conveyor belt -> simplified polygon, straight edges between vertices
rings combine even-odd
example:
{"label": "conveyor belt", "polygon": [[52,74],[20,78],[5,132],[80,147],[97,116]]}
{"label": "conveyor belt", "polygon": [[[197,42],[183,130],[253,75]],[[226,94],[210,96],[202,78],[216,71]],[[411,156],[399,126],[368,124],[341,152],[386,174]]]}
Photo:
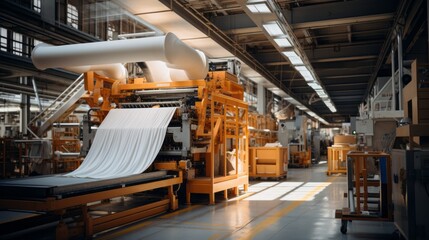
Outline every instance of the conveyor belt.
{"label": "conveyor belt", "polygon": [[0,198],[19,199],[26,198],[39,199],[53,197],[59,199],[106,190],[125,187],[175,177],[172,175],[167,175],[167,171],[158,171],[156,172],[144,173],[125,177],[109,179],[100,179],[84,178],[68,177],[61,175],[52,175],[42,176],[0,181]]}

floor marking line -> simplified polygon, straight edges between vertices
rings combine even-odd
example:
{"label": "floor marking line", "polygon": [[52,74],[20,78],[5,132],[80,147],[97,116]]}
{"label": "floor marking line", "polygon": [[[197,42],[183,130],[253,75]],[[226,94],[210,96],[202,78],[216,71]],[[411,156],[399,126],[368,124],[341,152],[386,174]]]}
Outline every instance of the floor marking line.
{"label": "floor marking line", "polygon": [[[317,193],[327,187],[325,186],[318,186],[313,190],[305,195],[303,199],[305,199],[300,201],[295,201],[290,204],[272,216],[267,217],[266,219],[254,227],[252,228],[250,232],[246,233],[246,236],[240,238],[240,239],[245,240],[251,239],[258,234],[264,230],[270,225],[276,222],[282,217],[292,211],[303,203],[307,200],[308,200],[312,197]],[[336,176],[328,178],[326,182],[333,182],[333,180],[337,177]]]}

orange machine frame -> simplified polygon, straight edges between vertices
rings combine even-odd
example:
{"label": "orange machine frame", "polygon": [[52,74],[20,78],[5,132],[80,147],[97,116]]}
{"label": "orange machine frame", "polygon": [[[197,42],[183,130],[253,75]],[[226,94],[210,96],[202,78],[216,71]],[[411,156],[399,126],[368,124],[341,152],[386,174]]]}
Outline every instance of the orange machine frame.
{"label": "orange machine frame", "polygon": [[[193,137],[200,150],[192,152],[192,161],[205,161],[205,173],[196,173],[194,178],[187,180],[186,197],[187,204],[191,202],[191,193],[202,193],[209,194],[209,204],[215,204],[215,193],[223,190],[225,199],[228,195],[228,189],[233,189],[234,194],[238,194],[238,186],[243,185],[246,192],[248,187],[248,134],[248,104],[243,101],[244,92],[243,88],[238,82],[236,76],[223,71],[209,72],[209,80],[194,80],[170,82],[147,82],[145,78],[137,78],[129,80],[126,84],[89,72],[85,73],[85,84],[86,94],[82,97],[92,107],[97,107],[101,109],[96,112],[101,122],[112,107],[112,103],[118,104],[136,91],[159,89],[192,88],[198,88],[198,100],[195,104],[195,109],[198,117],[197,126]],[[219,162],[224,168],[219,171],[215,172],[215,162]],[[227,166],[232,166],[236,171],[228,171]],[[100,106],[98,101],[101,96],[103,101]]]}
{"label": "orange machine frame", "polygon": [[[61,217],[56,229],[56,239],[68,239],[74,236],[84,236],[88,239],[94,234],[125,224],[162,213],[171,210],[176,210],[178,207],[178,201],[173,188],[174,185],[182,183],[183,175],[180,170],[177,175],[173,178],[144,183],[102,191],[92,192],[85,194],[72,197],[58,199],[54,197],[50,197],[41,199],[34,199],[30,198],[18,199],[0,198],[0,206],[5,209],[15,209],[49,213],[61,216],[66,216],[69,211],[75,209],[79,209],[81,217],[75,219],[75,226],[68,226]],[[89,210],[90,207],[96,207],[109,203],[109,199],[157,189],[166,187],[167,193],[163,199],[117,212],[111,212],[105,215],[93,217]]]}

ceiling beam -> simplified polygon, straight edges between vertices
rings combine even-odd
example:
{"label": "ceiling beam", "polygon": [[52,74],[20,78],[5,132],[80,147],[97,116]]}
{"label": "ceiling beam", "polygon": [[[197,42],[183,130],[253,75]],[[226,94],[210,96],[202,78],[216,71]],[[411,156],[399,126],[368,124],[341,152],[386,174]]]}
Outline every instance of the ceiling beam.
{"label": "ceiling beam", "polygon": [[362,102],[366,100],[366,99],[370,93],[375,83],[377,77],[380,70],[384,64],[389,54],[391,46],[391,42],[394,36],[395,36],[395,32],[394,30],[400,23],[401,19],[405,14],[407,7],[405,6],[410,5],[412,1],[400,1],[397,7],[397,9],[395,13],[395,17],[393,21],[392,27],[391,27],[379,52],[376,65],[375,66],[374,71],[371,77],[370,77],[366,92],[365,93],[363,97]]}
{"label": "ceiling beam", "polygon": [[328,75],[324,76],[319,74],[319,78],[322,79],[336,79],[353,78],[364,78],[368,79],[371,75],[371,73],[364,73],[360,74],[354,74],[336,75]]}
{"label": "ceiling beam", "polygon": [[[300,7],[294,8],[291,10],[283,10],[283,13],[293,29],[312,28],[316,28],[339,25],[347,25],[365,22],[388,20],[392,19],[398,0],[379,0],[375,1],[371,0],[354,0],[352,1],[346,1]],[[223,31],[230,31],[234,29],[252,29],[250,31],[254,31],[257,26],[245,13],[240,14],[212,17],[210,20],[213,24]]]}
{"label": "ceiling beam", "polygon": [[[294,94],[291,90],[284,85],[281,80],[274,75],[252,55],[240,46],[239,43],[233,40],[223,31],[215,24],[213,24],[198,11],[188,5],[186,6],[179,1],[163,0],[158,0],[171,10],[205,34],[209,36],[221,46],[225,49],[229,51],[238,58],[257,72],[269,82],[280,89],[286,94],[300,102],[300,98]],[[318,112],[307,104],[303,102],[300,103],[314,112]],[[223,17],[227,17],[230,15],[222,16]],[[252,22],[254,26],[253,20]]]}
{"label": "ceiling beam", "polygon": [[339,61],[343,61],[346,59],[360,59],[358,60],[374,58],[378,57],[379,50],[382,44],[380,43],[372,43],[368,44],[356,45],[344,46],[338,45],[334,47],[330,48],[319,48],[309,49],[305,50],[307,56],[311,62],[318,62]]}
{"label": "ceiling beam", "polygon": [[0,51],[0,69],[7,69],[8,71],[5,75],[0,75],[0,79],[3,78],[7,78],[23,76],[33,76],[37,78],[43,79],[45,81],[49,81],[57,85],[61,85],[65,86],[69,85],[69,84],[80,75],[60,69],[52,69],[40,70],[35,68],[33,64],[29,58],[19,56],[6,52]]}
{"label": "ceiling beam", "polygon": [[[315,62],[319,63],[326,62],[346,61],[359,60],[364,60],[373,59],[378,57],[379,50],[381,46],[381,43],[372,43],[368,44],[362,45],[357,45],[343,46],[339,45],[331,48],[320,48],[308,49],[305,51],[307,56],[312,63]],[[284,65],[286,58],[282,54],[276,51],[269,52],[259,52],[253,55],[257,60],[263,64],[272,65]]]}
{"label": "ceiling beam", "polygon": [[294,8],[290,11],[285,11],[285,14],[288,18],[288,20],[294,29],[313,28],[317,28],[329,26],[348,25],[365,22],[379,21],[386,20],[391,20],[395,11],[398,0],[379,0],[375,1],[371,0],[354,0],[350,1],[343,1],[324,4],[320,4]]}

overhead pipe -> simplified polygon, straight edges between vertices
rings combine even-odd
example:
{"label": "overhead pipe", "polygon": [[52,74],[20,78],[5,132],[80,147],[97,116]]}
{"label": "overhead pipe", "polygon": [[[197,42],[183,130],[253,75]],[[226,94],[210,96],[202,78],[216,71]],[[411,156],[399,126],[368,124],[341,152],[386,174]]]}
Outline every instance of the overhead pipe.
{"label": "overhead pipe", "polygon": [[180,69],[184,71],[189,80],[202,79],[206,77],[208,70],[208,62],[206,57],[203,53],[188,46],[179,39],[172,33],[168,33],[164,36],[157,36],[145,38],[130,39],[100,42],[85,43],[59,46],[52,46],[45,44],[39,44],[33,49],[32,56],[32,61],[37,68],[42,70],[55,67],[66,68],[78,67],[84,69],[91,68],[95,65],[100,66],[107,64],[115,64],[129,62],[164,61],[169,68]]}
{"label": "overhead pipe", "polygon": [[392,92],[391,107],[392,111],[395,111],[396,109],[396,94],[395,77],[395,52],[394,45],[392,42],[391,47],[391,72],[392,76],[391,80],[392,88]]}
{"label": "overhead pipe", "polygon": [[399,110],[403,110],[402,97],[402,88],[403,68],[403,58],[402,39],[402,32],[400,28],[398,26],[397,33],[397,39],[398,57],[398,74],[399,72],[398,86],[399,92],[398,96],[399,104]]}
{"label": "overhead pipe", "polygon": [[43,110],[40,98],[39,97],[37,86],[35,80],[34,76],[33,78],[32,76],[32,83],[35,95],[35,98],[38,103],[39,109],[41,113]]}
{"label": "overhead pipe", "polygon": [[[24,92],[29,95],[36,95],[34,94],[34,90],[32,87],[25,85],[9,83],[4,82],[0,82],[0,88],[8,90],[12,90],[17,92],[16,93]],[[56,92],[58,91],[46,90],[46,89],[39,92],[39,96],[42,96],[46,98],[52,98],[60,93],[60,91]]]}

